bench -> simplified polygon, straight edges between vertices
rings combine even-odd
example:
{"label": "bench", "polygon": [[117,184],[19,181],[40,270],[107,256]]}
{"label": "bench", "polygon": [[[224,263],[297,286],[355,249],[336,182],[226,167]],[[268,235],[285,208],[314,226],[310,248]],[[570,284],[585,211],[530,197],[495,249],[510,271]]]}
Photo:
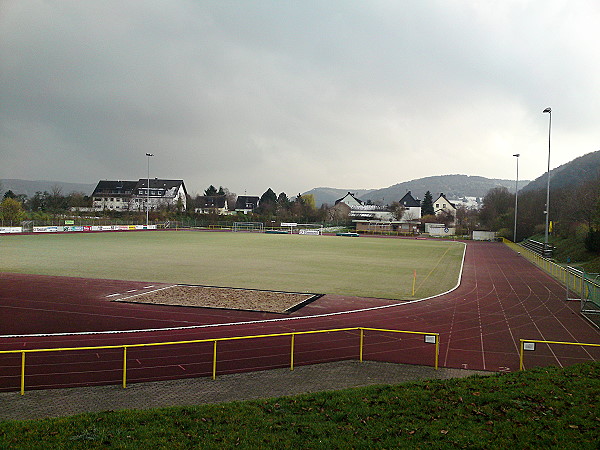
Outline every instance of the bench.
{"label": "bench", "polygon": [[520,243],[520,245],[524,247],[545,258],[552,258],[554,249],[553,245],[533,240],[527,240]]}

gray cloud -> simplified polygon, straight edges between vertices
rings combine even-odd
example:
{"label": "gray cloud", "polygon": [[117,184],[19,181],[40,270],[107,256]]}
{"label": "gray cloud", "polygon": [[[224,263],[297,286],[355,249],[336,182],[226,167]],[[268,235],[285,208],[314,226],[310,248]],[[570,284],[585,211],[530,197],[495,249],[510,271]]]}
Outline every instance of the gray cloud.
{"label": "gray cloud", "polygon": [[373,188],[430,175],[460,173],[498,178],[514,178],[514,152],[522,153],[520,178],[535,178],[545,171],[548,117],[541,112],[547,105],[553,108],[553,167],[599,148],[600,92],[597,82],[600,66],[594,46],[600,39],[600,10],[595,1],[548,1],[468,2],[454,1],[358,2],[202,1],[106,1],[102,2],[10,0],[0,4],[0,151],[3,163],[0,177],[89,182],[107,178],[133,179],[146,176],[145,152],[153,152],[152,176],[183,178],[191,191],[200,191],[210,184],[225,186],[238,193],[261,194],[268,186],[291,195],[318,186]]}

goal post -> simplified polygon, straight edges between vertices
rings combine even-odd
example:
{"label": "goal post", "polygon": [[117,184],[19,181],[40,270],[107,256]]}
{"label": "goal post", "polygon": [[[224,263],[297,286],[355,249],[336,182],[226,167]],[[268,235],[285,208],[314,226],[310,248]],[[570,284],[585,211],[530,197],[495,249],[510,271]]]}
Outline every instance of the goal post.
{"label": "goal post", "polygon": [[261,222],[234,222],[233,227],[233,232],[244,232],[242,231],[251,232],[264,232],[264,224]]}

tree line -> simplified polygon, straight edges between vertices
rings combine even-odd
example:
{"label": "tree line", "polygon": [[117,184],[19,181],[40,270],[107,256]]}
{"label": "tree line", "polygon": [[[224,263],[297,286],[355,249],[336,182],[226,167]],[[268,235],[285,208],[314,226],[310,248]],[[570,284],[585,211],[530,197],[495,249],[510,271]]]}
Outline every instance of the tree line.
{"label": "tree line", "polygon": [[[567,186],[550,190],[549,222],[552,226],[551,233],[559,237],[583,236],[589,251],[600,251],[600,176],[577,185]],[[514,229],[515,195],[503,187],[491,189],[484,198],[482,207],[478,214],[481,225],[490,229],[509,239],[513,239]],[[519,193],[517,200],[517,235],[516,240],[520,241],[530,236],[545,233],[546,211],[546,197],[547,193],[545,189],[539,189]]]}
{"label": "tree line", "polygon": [[[590,248],[600,249],[600,177],[575,186],[562,187],[551,190],[549,218],[552,223],[552,233],[560,237],[583,233]],[[508,191],[507,187],[498,187],[490,190],[484,198],[481,209],[458,206],[454,216],[446,212],[434,212],[432,193],[427,192],[421,204],[422,217],[409,219],[419,219],[421,223],[434,222],[455,226],[457,235],[469,235],[473,230],[480,229],[495,231],[501,236],[512,239],[514,230],[515,194]],[[277,194],[269,187],[260,197],[258,209],[247,215],[238,214],[238,219],[231,216],[220,216],[215,213],[201,215],[210,223],[235,220],[261,221],[265,223],[282,222],[317,223],[330,223],[351,226],[351,220],[346,209],[333,205],[324,204],[317,208],[313,194],[299,194],[291,198],[284,192]],[[89,207],[93,204],[91,197],[80,193],[63,194],[58,187],[49,192],[37,192],[31,197],[22,194],[18,195],[9,190],[4,194],[0,207],[0,219],[3,225],[17,225],[23,220],[46,220],[53,217],[78,214],[71,209]],[[517,242],[545,231],[546,190],[540,189],[518,193]],[[187,209],[183,212],[173,208],[150,212],[152,220],[183,220],[202,216],[195,212],[200,195],[187,198]],[[211,185],[203,192],[204,196],[225,196],[232,209],[238,195],[223,187],[216,188]],[[137,218],[138,212],[103,211],[91,213],[96,215]],[[387,207],[395,219],[407,218],[403,207],[397,201]]]}

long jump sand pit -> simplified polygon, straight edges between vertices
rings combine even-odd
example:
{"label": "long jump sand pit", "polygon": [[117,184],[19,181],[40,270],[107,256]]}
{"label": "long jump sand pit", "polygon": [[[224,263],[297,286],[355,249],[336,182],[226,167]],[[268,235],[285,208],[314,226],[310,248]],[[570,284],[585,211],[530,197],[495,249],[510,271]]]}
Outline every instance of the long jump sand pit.
{"label": "long jump sand pit", "polygon": [[176,285],[149,292],[112,301],[177,306],[228,309],[280,313],[290,313],[315,300],[322,295],[317,294],[303,293],[293,293],[209,286]]}

